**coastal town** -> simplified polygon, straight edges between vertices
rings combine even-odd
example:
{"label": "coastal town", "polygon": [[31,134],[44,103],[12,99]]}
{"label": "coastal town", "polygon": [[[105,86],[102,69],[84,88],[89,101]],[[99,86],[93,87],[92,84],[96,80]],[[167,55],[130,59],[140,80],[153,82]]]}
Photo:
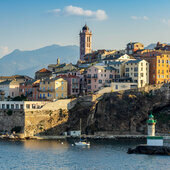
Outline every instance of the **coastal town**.
{"label": "coastal town", "polygon": [[[0,76],[0,134],[20,134],[20,138],[39,138],[39,136],[79,136],[82,134],[97,136],[108,135],[135,135],[131,138],[136,138],[136,135],[146,135],[146,121],[147,114],[151,111],[156,112],[157,107],[167,108],[169,102],[170,64],[170,45],[166,44],[157,43],[155,49],[146,49],[142,43],[136,42],[129,42],[123,50],[92,50],[92,32],[89,27],[85,24],[82,28],[79,34],[80,42],[80,54],[79,59],[76,64],[70,63],[60,63],[60,58],[56,56],[56,63],[50,63],[47,67],[36,71],[33,79],[28,75]],[[168,123],[164,125],[160,122],[158,132],[162,134],[169,134],[169,127]],[[136,118],[136,113],[140,115],[139,123],[135,122]],[[126,121],[119,116],[126,113]],[[79,128],[81,118],[84,123]],[[167,110],[164,118],[168,120]],[[102,109],[100,108],[102,103]]]}
{"label": "coastal town", "polygon": [[0,154],[0,169],[5,170],[87,170],[134,170],[138,169],[151,170],[170,170],[170,57],[170,0],[159,1],[151,0],[144,0],[140,1],[134,0],[111,0],[105,1],[93,0],[30,0],[24,1],[14,0],[0,0]]}
{"label": "coastal town", "polygon": [[[127,44],[125,49],[119,50],[108,50],[102,49],[94,51],[92,49],[92,32],[89,27],[85,24],[79,34],[80,40],[80,58],[76,64],[68,63],[60,63],[60,59],[56,55],[56,63],[49,64],[47,68],[43,68],[35,72],[35,76],[33,79],[27,75],[0,76],[0,101],[54,101],[62,99],[76,98],[80,96],[84,96],[90,94],[103,94],[109,92],[140,88],[149,85],[154,85],[168,83],[170,82],[170,45],[158,42],[154,49],[146,49],[142,43],[138,42],[130,42]],[[6,108],[9,109],[13,109],[13,105],[9,106],[9,105],[0,104],[0,109]]]}

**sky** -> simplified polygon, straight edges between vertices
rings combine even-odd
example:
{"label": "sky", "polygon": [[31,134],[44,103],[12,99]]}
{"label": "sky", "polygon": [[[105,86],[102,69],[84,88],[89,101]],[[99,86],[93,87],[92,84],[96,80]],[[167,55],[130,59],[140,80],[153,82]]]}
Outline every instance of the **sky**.
{"label": "sky", "polygon": [[92,44],[93,50],[100,49],[124,49],[127,43],[132,41],[137,41],[142,43],[146,46],[151,43],[162,42],[170,43],[170,0],[95,0],[0,0],[0,58],[16,49],[25,50],[31,50],[54,44],[65,45],[79,45],[79,32],[86,22],[93,34],[93,40]]}

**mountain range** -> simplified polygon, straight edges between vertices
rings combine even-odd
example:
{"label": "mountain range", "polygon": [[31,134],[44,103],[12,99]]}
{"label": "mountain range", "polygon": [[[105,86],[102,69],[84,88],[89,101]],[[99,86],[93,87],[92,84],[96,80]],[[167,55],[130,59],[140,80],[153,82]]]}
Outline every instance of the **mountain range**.
{"label": "mountain range", "polygon": [[57,60],[57,58],[60,58],[60,62],[63,63],[71,63],[75,64],[77,61],[79,57],[79,47],[75,45],[73,46],[66,46],[54,45],[50,45],[52,46],[47,46],[42,48],[30,51],[21,51],[17,49],[16,50],[0,59],[0,76],[8,76],[18,74],[23,75],[27,75],[31,77],[34,77],[34,73],[40,69],[44,67],[47,67],[48,64],[55,64]]}

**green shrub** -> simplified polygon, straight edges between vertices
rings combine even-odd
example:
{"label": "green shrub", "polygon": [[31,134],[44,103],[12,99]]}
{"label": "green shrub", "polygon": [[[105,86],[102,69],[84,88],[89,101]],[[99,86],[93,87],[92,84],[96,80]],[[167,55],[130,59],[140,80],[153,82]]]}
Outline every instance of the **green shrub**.
{"label": "green shrub", "polygon": [[13,112],[11,111],[13,110],[8,110],[7,113],[8,116],[11,116]]}

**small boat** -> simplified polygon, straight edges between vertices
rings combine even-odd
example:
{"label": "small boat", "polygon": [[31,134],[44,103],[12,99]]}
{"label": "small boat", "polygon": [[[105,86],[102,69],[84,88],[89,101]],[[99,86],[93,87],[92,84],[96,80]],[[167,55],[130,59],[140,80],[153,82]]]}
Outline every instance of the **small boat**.
{"label": "small boat", "polygon": [[80,141],[79,142],[75,142],[75,145],[78,146],[90,146],[90,142],[82,141],[81,136],[81,118],[80,121]]}
{"label": "small boat", "polygon": [[90,142],[80,141],[79,142],[75,142],[75,145],[78,146],[90,146]]}

